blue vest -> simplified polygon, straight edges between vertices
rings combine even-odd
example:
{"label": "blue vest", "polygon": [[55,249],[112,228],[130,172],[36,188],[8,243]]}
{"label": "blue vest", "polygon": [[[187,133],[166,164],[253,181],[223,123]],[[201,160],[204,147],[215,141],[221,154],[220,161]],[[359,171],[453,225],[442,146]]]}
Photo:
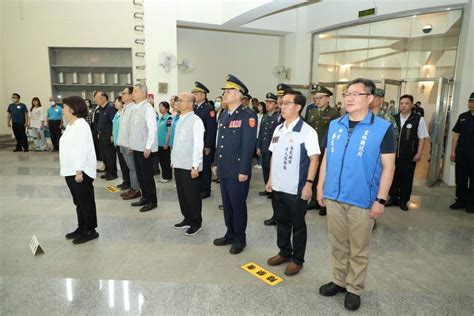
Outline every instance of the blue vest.
{"label": "blue vest", "polygon": [[341,118],[331,121],[327,135],[326,162],[326,173],[324,187],[324,198],[329,199],[363,208],[370,209],[377,196],[382,169],[381,162],[381,145],[386,132],[391,127],[390,123],[376,116],[369,110],[369,114],[358,124],[353,129],[351,135],[349,132],[349,120],[348,113]]}

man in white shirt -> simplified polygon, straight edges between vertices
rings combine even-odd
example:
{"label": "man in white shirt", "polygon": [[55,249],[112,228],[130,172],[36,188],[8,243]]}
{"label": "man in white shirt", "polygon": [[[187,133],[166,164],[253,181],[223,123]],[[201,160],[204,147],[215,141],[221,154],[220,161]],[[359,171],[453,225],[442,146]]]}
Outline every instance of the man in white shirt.
{"label": "man in white shirt", "polygon": [[202,228],[202,201],[200,195],[200,190],[199,173],[203,168],[204,131],[205,131],[204,125],[199,116],[194,113],[193,108],[195,100],[194,95],[190,93],[181,93],[175,105],[180,113],[180,117],[176,126],[174,141],[172,145],[173,149],[171,155],[171,164],[174,169],[176,185],[181,212],[184,218],[181,222],[174,225],[175,229],[187,229],[185,234],[188,236],[196,235]]}
{"label": "man in white shirt", "polygon": [[158,149],[157,134],[157,127],[156,112],[151,104],[147,100],[148,90],[146,84],[138,84],[134,86],[133,94],[133,98],[136,104],[133,111],[130,123],[129,133],[130,143],[130,149],[133,150],[133,154],[136,170],[138,180],[142,194],[142,198],[138,201],[131,204],[133,206],[142,206],[139,212],[147,212],[157,207],[156,185],[153,176],[153,171]]}
{"label": "man in white shirt", "polygon": [[275,129],[269,149],[272,153],[270,175],[265,189],[272,193],[272,200],[277,226],[277,244],[280,249],[279,254],[269,259],[267,264],[274,266],[290,261],[284,273],[289,276],[297,274],[303,267],[307,238],[307,232],[305,220],[307,201],[311,199],[314,180],[318,166],[318,162],[320,151],[317,132],[301,119],[300,114],[306,103],[306,99],[300,92],[290,90],[285,92],[282,101],[281,113],[285,121]]}
{"label": "man in white shirt", "polygon": [[386,203],[386,207],[397,205],[404,211],[408,211],[408,203],[411,195],[414,175],[417,162],[421,160],[424,144],[424,139],[429,136],[424,118],[420,115],[412,111],[413,105],[413,96],[409,95],[403,95],[400,99],[400,113],[394,115],[398,128],[399,133],[396,160],[396,167],[393,181],[389,192],[390,198]]}

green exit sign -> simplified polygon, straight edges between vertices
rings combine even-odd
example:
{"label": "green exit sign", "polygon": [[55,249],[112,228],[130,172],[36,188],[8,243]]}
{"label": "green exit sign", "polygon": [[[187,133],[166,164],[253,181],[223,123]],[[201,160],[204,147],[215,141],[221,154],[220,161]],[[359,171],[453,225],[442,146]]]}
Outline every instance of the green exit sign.
{"label": "green exit sign", "polygon": [[359,19],[360,18],[365,17],[373,15],[377,14],[376,13],[376,8],[372,8],[364,10],[358,12]]}

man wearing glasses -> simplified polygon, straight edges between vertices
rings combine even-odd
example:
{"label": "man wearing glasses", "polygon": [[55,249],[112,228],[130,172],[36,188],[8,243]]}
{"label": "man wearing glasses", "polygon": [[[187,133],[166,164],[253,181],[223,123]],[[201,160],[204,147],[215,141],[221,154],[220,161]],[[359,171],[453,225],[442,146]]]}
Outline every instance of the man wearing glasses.
{"label": "man wearing glasses", "polygon": [[205,129],[204,124],[199,116],[193,112],[193,108],[195,100],[195,96],[190,93],[181,93],[176,103],[176,108],[180,113],[180,118],[177,123],[175,133],[174,141],[172,145],[173,149],[171,153],[171,164],[174,170],[179,203],[183,218],[181,222],[174,225],[175,229],[186,229],[185,235],[192,236],[200,232],[202,225],[202,201],[200,195],[200,190],[199,173],[203,168],[204,133]]}
{"label": "man wearing glasses", "polygon": [[239,79],[232,75],[228,75],[224,88],[223,101],[228,107],[227,111],[222,113],[219,121],[214,172],[220,179],[221,192],[224,209],[224,217],[227,230],[225,236],[214,240],[214,245],[219,246],[231,244],[230,254],[236,254],[242,252],[246,245],[247,207],[246,203],[251,175],[252,161],[256,142],[257,118],[253,110],[243,107],[241,103],[242,94],[248,94],[248,89]]}
{"label": "man wearing glasses", "polygon": [[325,155],[322,161],[319,178],[317,198],[321,206],[327,206],[328,231],[331,244],[332,270],[333,281],[320,287],[319,291],[322,296],[332,296],[347,291],[344,305],[347,310],[357,310],[360,306],[360,296],[363,292],[368,268],[369,242],[375,219],[383,215],[386,200],[394,174],[396,145],[393,128],[390,123],[374,115],[368,108],[374,97],[375,85],[371,80],[359,78],[350,82],[343,96],[347,113],[341,118],[331,121],[325,142]]}
{"label": "man wearing glasses", "polygon": [[[330,107],[329,102],[330,102],[330,98],[333,94],[330,90],[320,85],[313,84],[311,87],[312,98],[316,105],[316,106],[306,113],[306,122],[317,132],[318,138],[318,143],[321,144],[323,139],[326,135],[330,121],[336,118],[340,117],[340,113],[336,110]],[[308,210],[319,209],[319,215],[324,216],[326,215],[326,209],[324,206],[320,206],[317,202],[316,196],[317,188],[317,182],[316,180],[313,189],[313,195],[307,207]],[[319,174],[319,168],[316,177],[317,178]]]}

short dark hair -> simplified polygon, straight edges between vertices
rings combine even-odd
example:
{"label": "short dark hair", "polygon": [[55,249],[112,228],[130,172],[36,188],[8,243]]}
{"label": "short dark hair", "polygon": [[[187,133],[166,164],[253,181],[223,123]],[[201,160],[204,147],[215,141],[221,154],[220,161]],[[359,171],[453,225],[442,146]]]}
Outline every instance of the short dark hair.
{"label": "short dark hair", "polygon": [[117,101],[121,102],[120,103],[124,104],[123,100],[122,102],[122,97],[121,96],[117,96],[114,101],[114,103]]}
{"label": "short dark hair", "polygon": [[21,97],[18,93],[13,93],[12,96],[16,96],[19,100]]}
{"label": "short dark hair", "polygon": [[77,96],[72,96],[63,99],[63,104],[67,105],[72,110],[72,114],[77,117],[80,118],[85,118],[88,114],[88,108],[85,102],[81,97]]}
{"label": "short dark hair", "polygon": [[410,99],[412,104],[414,100],[414,99],[412,95],[406,94],[404,96],[403,94],[400,98],[400,101],[404,98]]}
{"label": "short dark hair", "polygon": [[109,98],[108,94],[104,91],[103,91],[100,90],[96,92],[96,94],[99,93],[104,97],[105,97],[108,102]]}
{"label": "short dark hair", "polygon": [[128,94],[132,94],[133,92],[134,87],[132,86],[128,86],[124,88],[127,90]]}
{"label": "short dark hair", "polygon": [[363,78],[358,78],[353,80],[347,85],[347,89],[352,85],[356,84],[360,84],[359,83],[364,85],[364,90],[372,95],[375,93],[376,86],[374,82],[372,80]]}
{"label": "short dark hair", "polygon": [[258,98],[252,98],[251,102],[255,102],[253,101],[259,102]]}
{"label": "short dark hair", "polygon": [[287,90],[284,92],[284,96],[287,95],[293,95],[294,97],[294,103],[300,105],[302,110],[306,103],[306,98],[300,91],[292,90]]}

